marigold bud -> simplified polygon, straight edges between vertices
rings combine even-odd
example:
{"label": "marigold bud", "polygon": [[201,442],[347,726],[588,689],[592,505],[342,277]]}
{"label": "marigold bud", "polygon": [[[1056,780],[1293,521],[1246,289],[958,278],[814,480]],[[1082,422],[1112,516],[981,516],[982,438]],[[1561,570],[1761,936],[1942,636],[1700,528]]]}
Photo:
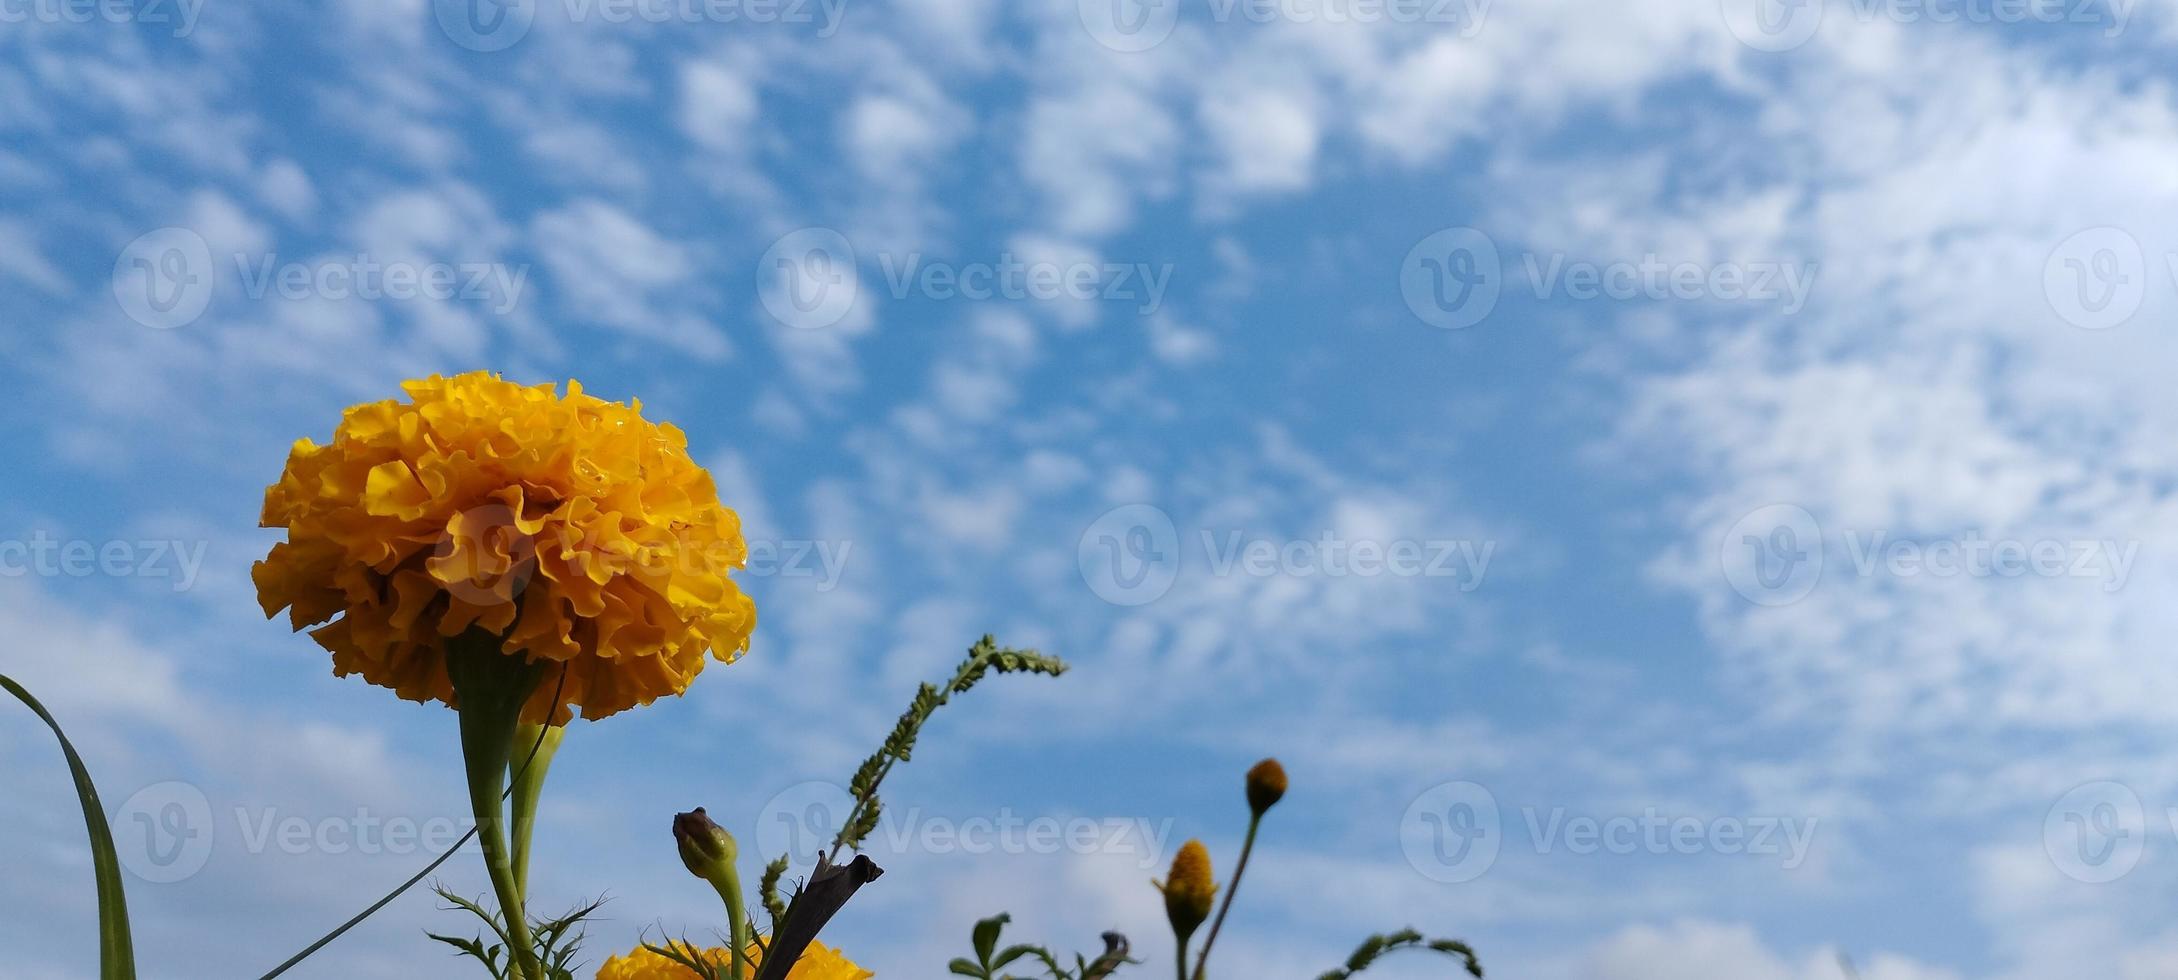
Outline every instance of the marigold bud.
{"label": "marigold bud", "polygon": [[1288,787],[1288,777],[1280,763],[1272,758],[1265,758],[1249,770],[1246,777],[1246,795],[1252,813],[1259,817],[1282,798]]}
{"label": "marigold bud", "polygon": [[735,863],[738,857],[738,844],[727,831],[708,817],[704,809],[700,807],[691,812],[675,814],[673,832],[684,864],[695,876],[715,883],[736,874]]}
{"label": "marigold bud", "polygon": [[1182,943],[1208,918],[1217,886],[1213,878],[1208,851],[1199,840],[1191,839],[1184,844],[1173,860],[1166,882],[1156,884],[1164,895],[1169,922]]}

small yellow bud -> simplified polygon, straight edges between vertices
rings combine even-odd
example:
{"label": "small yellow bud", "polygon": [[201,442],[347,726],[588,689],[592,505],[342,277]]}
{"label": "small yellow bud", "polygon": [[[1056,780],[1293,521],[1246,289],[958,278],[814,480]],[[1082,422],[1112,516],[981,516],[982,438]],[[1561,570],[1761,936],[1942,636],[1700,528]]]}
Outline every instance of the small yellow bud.
{"label": "small yellow bud", "polygon": [[1191,839],[1184,844],[1173,860],[1166,883],[1155,883],[1163,893],[1169,920],[1182,944],[1208,918],[1217,886],[1214,880],[1207,850],[1199,840]]}
{"label": "small yellow bud", "polygon": [[691,812],[676,814],[673,824],[673,831],[684,865],[696,876],[714,883],[737,876],[735,865],[738,855],[738,845],[731,835],[708,817],[704,809],[700,807]]}
{"label": "small yellow bud", "polygon": [[1259,817],[1282,798],[1288,787],[1288,776],[1277,759],[1265,758],[1248,771],[1246,779],[1246,795],[1252,813]]}

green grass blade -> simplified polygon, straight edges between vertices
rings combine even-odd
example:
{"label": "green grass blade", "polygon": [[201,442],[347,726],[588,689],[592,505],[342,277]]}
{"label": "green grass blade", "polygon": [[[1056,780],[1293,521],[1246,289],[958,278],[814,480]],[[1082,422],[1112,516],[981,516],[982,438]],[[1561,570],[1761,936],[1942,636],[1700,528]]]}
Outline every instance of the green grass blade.
{"label": "green grass blade", "polygon": [[100,980],[135,980],[136,975],[131,935],[120,868],[107,819],[90,774],[58,723],[28,691],[6,675],[0,675],[0,686],[23,702],[46,723],[58,740],[70,768],[85,819],[93,857],[99,907],[100,959]]}

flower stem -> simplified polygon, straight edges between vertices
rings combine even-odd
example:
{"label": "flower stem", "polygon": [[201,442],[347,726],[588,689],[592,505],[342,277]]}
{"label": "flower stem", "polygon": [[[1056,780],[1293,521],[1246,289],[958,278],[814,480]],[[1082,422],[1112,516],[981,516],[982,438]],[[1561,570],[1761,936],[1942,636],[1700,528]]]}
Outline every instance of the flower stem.
{"label": "flower stem", "polygon": [[753,937],[745,908],[745,902],[738,875],[738,866],[728,867],[723,880],[713,883],[724,902],[728,913],[733,952],[729,959],[730,980],[744,980],[746,973],[746,960]]}
{"label": "flower stem", "polygon": [[[1241,853],[1219,909],[1213,920],[1204,945],[1198,955],[1193,980],[1205,980],[1205,971],[1207,959],[1236,896],[1241,879],[1250,858],[1260,825],[1262,813],[1257,811],[1251,817]],[[1188,980],[1184,967],[1184,950],[1181,980]]]}
{"label": "flower stem", "polygon": [[517,726],[510,763],[513,792],[510,801],[512,867],[517,890],[527,896],[530,845],[537,807],[545,779],[565,732],[564,726],[523,724]]}
{"label": "flower stem", "polygon": [[524,897],[514,869],[501,802],[506,792],[510,761],[522,708],[541,674],[518,654],[503,653],[497,638],[475,630],[447,642],[447,667],[459,704],[459,727],[471,804],[486,865],[505,922],[513,974],[521,980],[544,980],[527,919]]}

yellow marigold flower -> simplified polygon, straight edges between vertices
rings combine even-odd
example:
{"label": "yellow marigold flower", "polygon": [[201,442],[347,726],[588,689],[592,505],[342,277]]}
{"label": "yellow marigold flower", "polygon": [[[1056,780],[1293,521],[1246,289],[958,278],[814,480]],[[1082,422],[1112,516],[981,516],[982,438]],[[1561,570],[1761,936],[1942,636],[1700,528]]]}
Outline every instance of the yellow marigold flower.
{"label": "yellow marigold flower", "polygon": [[1217,887],[1213,877],[1209,854],[1200,840],[1190,839],[1181,848],[1172,862],[1166,882],[1156,884],[1164,894],[1169,920],[1182,942],[1208,917]]}
{"label": "yellow marigold flower", "polygon": [[[609,958],[600,968],[595,980],[696,980],[694,971],[642,946],[628,954]],[[858,966],[833,949],[820,942],[812,942],[788,974],[788,980],[866,980],[876,974]],[[674,948],[687,952],[693,958],[721,968],[726,965],[728,953],[724,947],[701,950],[676,944]],[[752,945],[751,954],[756,966],[761,964],[761,953]]]}
{"label": "yellow marigold flower", "polygon": [[563,398],[554,385],[523,386],[478,372],[406,382],[407,397],[349,408],[326,446],[298,440],[279,481],[267,489],[261,525],[288,531],[251,573],[268,618],[283,610],[333,656],[336,675],[357,674],[410,700],[454,703],[445,657],[445,640],[476,627],[500,638],[503,651],[552,666],[523,710],[525,721],[565,723],[574,707],[593,720],[685,690],[711,654],[728,663],[745,651],[755,623],[755,605],[726,574],[747,561],[738,516],[719,502],[712,479],[688,454],[683,432],[642,418],[639,405],[601,401],[570,380]]}

